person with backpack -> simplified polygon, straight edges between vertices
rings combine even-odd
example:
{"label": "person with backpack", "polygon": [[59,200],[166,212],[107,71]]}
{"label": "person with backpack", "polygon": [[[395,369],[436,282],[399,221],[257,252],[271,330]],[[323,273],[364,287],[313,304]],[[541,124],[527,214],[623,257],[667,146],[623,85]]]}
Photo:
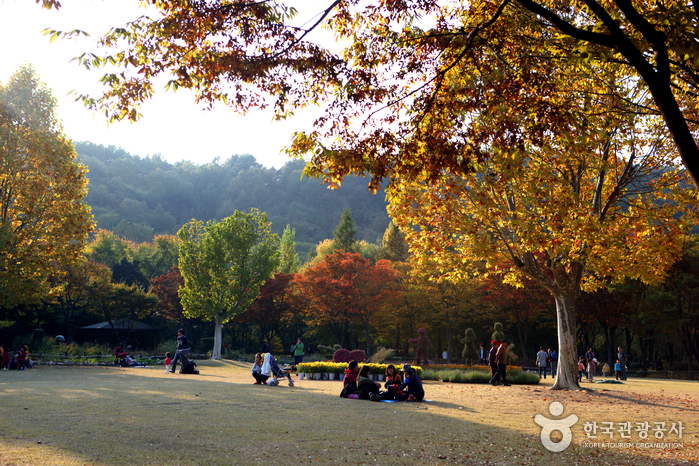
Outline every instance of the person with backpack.
{"label": "person with backpack", "polygon": [[349,362],[348,368],[345,371],[343,382],[343,388],[341,392],[340,397],[347,398],[358,398],[357,393],[356,395],[357,383],[358,363],[355,359]]}
{"label": "person with backpack", "polygon": [[556,378],[558,359],[558,355],[556,350],[555,349],[551,349],[550,351],[549,349],[549,356],[551,367],[551,374],[552,378]]}

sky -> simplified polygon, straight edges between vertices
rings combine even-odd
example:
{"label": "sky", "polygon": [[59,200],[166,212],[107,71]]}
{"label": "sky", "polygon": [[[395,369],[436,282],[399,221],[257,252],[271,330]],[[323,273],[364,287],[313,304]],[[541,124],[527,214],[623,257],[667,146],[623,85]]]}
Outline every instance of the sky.
{"label": "sky", "polygon": [[[25,62],[34,65],[41,80],[49,86],[58,100],[58,114],[62,121],[66,135],[76,141],[87,141],[122,148],[132,154],[144,157],[159,154],[170,163],[188,159],[197,164],[208,163],[218,156],[222,161],[235,154],[252,154],[258,162],[268,167],[280,168],[290,158],[280,152],[288,143],[293,132],[311,128],[313,117],[321,111],[314,108],[284,122],[273,122],[271,111],[254,110],[242,117],[220,103],[213,111],[204,111],[194,101],[193,93],[182,91],[174,92],[156,88],[156,95],[141,108],[142,119],[135,123],[123,122],[108,124],[103,114],[95,114],[67,93],[73,91],[98,95],[102,87],[98,80],[104,71],[89,71],[69,61],[84,52],[95,49],[94,41],[114,26],[121,26],[145,13],[138,0],[63,0],[60,11],[42,9],[32,0],[0,0],[0,82],[5,83],[13,72]],[[88,32],[91,37],[82,37],[78,40],[57,40],[52,43],[40,32],[45,28],[67,31],[77,29]]]}

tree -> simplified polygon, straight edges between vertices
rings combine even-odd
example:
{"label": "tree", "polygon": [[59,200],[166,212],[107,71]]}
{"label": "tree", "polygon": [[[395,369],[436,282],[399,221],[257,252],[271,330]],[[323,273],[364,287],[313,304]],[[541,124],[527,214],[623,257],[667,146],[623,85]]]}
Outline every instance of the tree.
{"label": "tree", "polygon": [[491,305],[495,311],[496,315],[506,317],[516,325],[520,344],[522,348],[524,366],[528,365],[527,345],[530,327],[532,323],[541,321],[543,312],[551,308],[551,295],[530,279],[522,277],[522,287],[517,287],[503,283],[503,275],[496,273],[489,275],[483,282],[480,289],[482,301]]}
{"label": "tree", "polygon": [[[141,17],[121,28],[113,28],[99,41],[108,51],[102,56],[83,54],[79,60],[87,69],[114,64],[124,72],[107,74],[101,79],[109,88],[102,97],[81,96],[86,104],[104,111],[110,119],[138,119],[138,106],[153,94],[153,80],[163,73],[171,77],[167,87],[194,89],[197,100],[209,106],[220,100],[240,111],[270,105],[257,91],[275,97],[274,106],[279,116],[289,115],[296,108],[336,93],[326,115],[317,120],[314,132],[299,135],[294,146],[302,152],[323,151],[323,155],[314,159],[310,171],[327,176],[328,181],[339,182],[345,174],[368,169],[379,180],[392,173],[404,173],[427,168],[434,176],[443,168],[468,167],[456,153],[429,153],[401,159],[402,136],[435,107],[436,96],[472,53],[480,53],[484,47],[495,49],[501,45],[497,39],[511,27],[508,17],[538,22],[544,29],[543,48],[533,54],[544,59],[558,59],[568,64],[557,73],[574,71],[578,61],[621,62],[630,81],[641,81],[649,93],[649,104],[642,107],[661,116],[696,187],[699,174],[699,152],[694,134],[696,130],[696,109],[692,103],[699,86],[697,34],[694,27],[699,10],[691,1],[670,3],[591,0],[574,4],[543,0],[476,1],[467,5],[449,0],[426,2],[389,2],[365,5],[358,1],[329,1],[307,28],[294,24],[295,9],[281,3],[254,2],[231,5],[227,2],[188,3],[154,2],[161,14],[159,18]],[[322,23],[348,45],[337,55],[309,40],[309,33]],[[360,133],[348,120],[356,115],[368,130]],[[59,7],[57,0],[42,1],[45,8]],[[560,46],[554,51],[545,48],[545,43],[555,41]],[[47,31],[54,37],[82,34]],[[485,91],[497,90],[486,81],[480,84]],[[335,141],[332,149],[322,142],[321,138]],[[533,103],[541,96],[530,94],[526,98]],[[400,118],[408,108],[410,118]],[[525,30],[518,37],[528,40]]]}
{"label": "tree", "polygon": [[90,284],[90,296],[91,310],[102,317],[107,321],[123,347],[127,346],[131,331],[139,320],[145,317],[153,310],[157,303],[157,297],[146,293],[136,285],[128,285],[121,283],[115,284],[111,282],[111,274],[107,269],[107,273],[100,273]]}
{"label": "tree", "polygon": [[351,211],[346,208],[343,211],[339,224],[335,230],[332,245],[333,249],[338,249],[349,253],[356,252],[357,247],[356,230],[355,222],[352,218]]}
{"label": "tree", "polygon": [[93,289],[93,284],[108,281],[111,273],[108,267],[91,261],[84,260],[72,265],[64,266],[62,274],[50,277],[48,282],[57,289],[53,306],[57,309],[58,322],[65,327],[65,335],[68,341],[73,341],[74,337],[82,322],[93,307],[95,296]]}
{"label": "tree", "polygon": [[374,265],[367,259],[362,258],[358,253],[348,253],[337,249],[333,254],[325,255],[318,264],[309,267],[295,277],[294,282],[303,303],[303,312],[311,325],[327,325],[333,332],[339,344],[346,348],[350,346],[349,330],[352,323],[359,323],[364,327],[368,356],[370,353],[371,338],[370,331],[372,320],[385,306],[396,298],[398,272],[390,267],[389,261],[379,261]]}
{"label": "tree", "polygon": [[144,276],[139,269],[139,265],[138,261],[130,262],[124,258],[120,263],[116,264],[112,267],[112,279],[113,283],[123,283],[127,285],[135,285],[147,292],[148,285],[148,281]]}
{"label": "tree", "polygon": [[409,247],[404,235],[396,226],[394,222],[391,222],[385,232],[383,237],[382,246],[379,252],[379,258],[394,261],[404,261],[408,258],[409,252]]}
{"label": "tree", "polygon": [[110,268],[127,258],[128,243],[115,235],[114,233],[108,230],[98,229],[95,233],[92,239],[88,244],[85,252],[87,259],[105,265]]}
{"label": "tree", "polygon": [[[627,276],[649,282],[657,281],[674,260],[696,214],[685,174],[675,165],[662,122],[651,115],[637,115],[625,102],[634,100],[638,89],[631,83],[621,82],[618,66],[580,66],[575,81],[558,72],[559,63],[534,60],[529,68],[500,68],[498,55],[474,57],[473,68],[459,68],[460,76],[446,83],[444,93],[439,93],[440,108],[422,122],[421,131],[471,154],[468,174],[445,171],[436,178],[428,172],[392,181],[389,187],[390,214],[406,234],[417,257],[438,261],[444,276],[460,280],[467,260],[483,260],[492,266],[507,260],[512,263],[506,282],[519,285],[518,276],[527,276],[550,293],[556,302],[559,349],[559,369],[554,389],[577,388],[575,332],[575,302],[582,288],[593,291],[608,280],[621,281]],[[546,94],[540,108],[513,107],[509,92]],[[502,37],[504,47],[519,63],[535,50],[509,37]],[[545,34],[537,25],[509,17],[513,31],[527,28],[528,35]],[[546,132],[550,122],[540,123],[547,118],[566,128],[566,136]],[[503,93],[482,94],[478,83],[485,81],[501,88]],[[434,150],[419,140],[414,143],[423,151]],[[605,113],[610,106],[630,111]]]}
{"label": "tree", "polygon": [[295,229],[291,229],[288,223],[283,232],[280,249],[280,272],[283,274],[293,274],[297,272],[300,266],[300,259],[295,244]]}
{"label": "tree", "polygon": [[291,274],[275,273],[274,277],[268,280],[261,286],[259,295],[252,304],[239,318],[243,321],[251,321],[258,324],[263,340],[270,344],[282,328],[289,326],[298,310],[292,291],[291,282],[295,276]]}
{"label": "tree", "polygon": [[93,230],[94,224],[89,208],[84,201],[87,190],[86,168],[76,161],[73,143],[63,135],[61,126],[56,117],[56,101],[47,86],[39,82],[33,68],[27,65],[22,67],[11,76],[7,85],[0,84],[0,307],[10,307],[22,303],[35,303],[50,291],[46,280],[49,275],[61,273],[60,266],[67,266],[78,261],[87,236]]}
{"label": "tree", "polygon": [[179,291],[186,317],[205,318],[214,322],[215,328],[212,359],[221,359],[222,329],[224,324],[245,311],[259,294],[259,289],[279,266],[279,237],[271,232],[271,226],[265,214],[253,209],[248,213],[237,212],[219,222],[211,221],[205,223],[194,220],[183,226],[178,233],[181,242],[179,264],[186,285]]}

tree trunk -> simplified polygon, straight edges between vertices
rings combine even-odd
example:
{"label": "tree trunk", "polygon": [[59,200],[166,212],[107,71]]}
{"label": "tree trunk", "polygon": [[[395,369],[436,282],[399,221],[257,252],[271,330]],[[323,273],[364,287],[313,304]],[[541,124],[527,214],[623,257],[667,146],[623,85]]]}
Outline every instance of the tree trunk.
{"label": "tree trunk", "polygon": [[554,390],[561,390],[582,389],[578,383],[577,356],[577,352],[575,340],[575,298],[572,292],[566,293],[554,294],[557,312],[557,327],[559,351],[558,368],[555,382],[552,388]]}
{"label": "tree trunk", "polygon": [[368,322],[366,323],[365,324],[366,346],[366,358],[367,362],[369,360],[371,355],[370,346],[371,339],[370,336],[370,327]]}
{"label": "tree trunk", "polygon": [[[453,332],[453,328],[450,326],[447,333],[447,358],[448,356],[447,362],[451,361],[452,357],[452,348]],[[441,353],[440,355],[437,356],[441,356]]]}
{"label": "tree trunk", "polygon": [[222,333],[223,324],[221,318],[217,315],[214,320],[215,329],[214,332],[214,344],[211,359],[214,360],[221,360]]}
{"label": "tree trunk", "polygon": [[617,326],[610,326],[605,333],[607,350],[607,361],[611,368],[613,368],[616,360],[615,353],[616,348],[615,345]]}
{"label": "tree trunk", "polygon": [[527,368],[529,364],[526,350],[527,338],[527,328],[522,328],[523,326],[517,318],[517,326],[518,334],[522,350],[523,357],[522,366]]}

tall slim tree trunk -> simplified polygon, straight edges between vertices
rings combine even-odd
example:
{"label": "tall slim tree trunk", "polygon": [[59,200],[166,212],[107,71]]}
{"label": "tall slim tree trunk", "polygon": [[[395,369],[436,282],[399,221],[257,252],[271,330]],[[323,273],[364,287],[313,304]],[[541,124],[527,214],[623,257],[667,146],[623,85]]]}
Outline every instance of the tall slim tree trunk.
{"label": "tall slim tree trunk", "polygon": [[559,390],[582,389],[578,383],[577,356],[577,351],[575,341],[575,298],[572,292],[567,293],[554,294],[557,313],[557,327],[559,350],[558,368],[555,382],[552,388],[554,390]]}
{"label": "tall slim tree trunk", "polygon": [[214,320],[215,329],[214,330],[214,344],[211,359],[214,360],[221,360],[222,333],[223,326],[222,319],[217,315]]}
{"label": "tall slim tree trunk", "polygon": [[367,361],[368,361],[371,355],[370,345],[371,341],[370,334],[370,327],[368,322],[366,322],[365,325],[366,346],[366,357]]}

